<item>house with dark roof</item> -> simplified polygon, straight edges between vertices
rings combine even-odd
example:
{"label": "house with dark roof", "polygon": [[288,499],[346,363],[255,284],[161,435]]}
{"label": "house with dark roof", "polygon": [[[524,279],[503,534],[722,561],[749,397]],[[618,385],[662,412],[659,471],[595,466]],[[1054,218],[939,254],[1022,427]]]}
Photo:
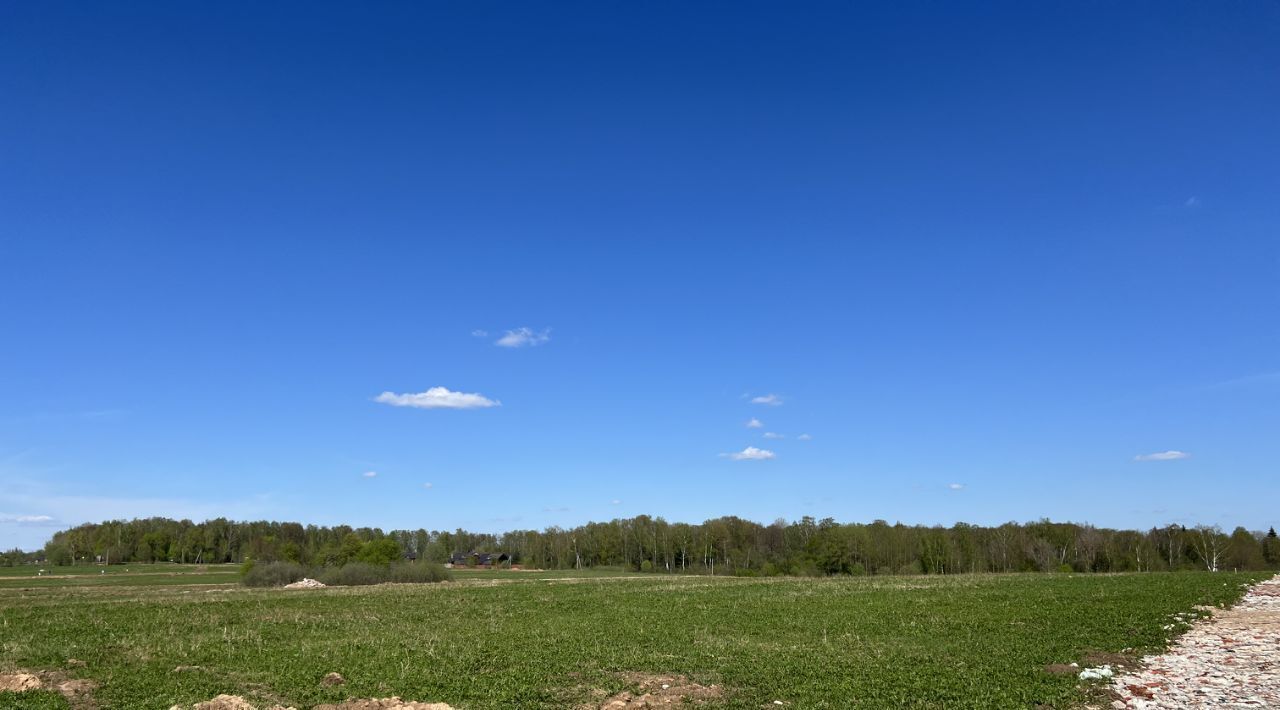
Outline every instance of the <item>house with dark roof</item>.
{"label": "house with dark roof", "polygon": [[469,553],[454,553],[449,560],[450,564],[455,567],[471,566],[472,567],[491,568],[496,565],[501,565],[510,561],[510,556],[506,553],[486,553],[473,552]]}

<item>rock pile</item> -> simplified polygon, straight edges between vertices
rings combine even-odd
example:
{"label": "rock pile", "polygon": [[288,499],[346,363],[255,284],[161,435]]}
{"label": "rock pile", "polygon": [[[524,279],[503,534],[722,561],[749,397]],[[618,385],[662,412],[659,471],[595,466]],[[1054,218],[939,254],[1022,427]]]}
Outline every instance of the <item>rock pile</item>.
{"label": "rock pile", "polygon": [[313,579],[306,578],[283,586],[284,589],[311,589],[324,588],[328,585]]}
{"label": "rock pile", "polygon": [[1256,585],[1232,609],[1215,611],[1211,618],[1193,623],[1189,631],[1177,640],[1166,654],[1144,658],[1140,669],[1114,677],[1111,687],[1117,698],[1111,705],[1117,710],[1148,710],[1169,708],[1280,707],[1280,575]]}

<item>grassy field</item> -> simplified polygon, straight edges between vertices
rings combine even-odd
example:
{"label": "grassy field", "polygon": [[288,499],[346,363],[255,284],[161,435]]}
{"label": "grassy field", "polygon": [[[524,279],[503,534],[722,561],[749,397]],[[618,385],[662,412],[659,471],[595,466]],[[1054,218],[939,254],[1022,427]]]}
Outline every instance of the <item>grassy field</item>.
{"label": "grassy field", "polygon": [[[157,574],[139,574],[137,586],[108,585],[91,576],[61,578],[58,586],[9,586],[7,576],[0,587],[0,668],[63,669],[67,675],[95,680],[94,701],[102,708],[163,708],[232,692],[258,702],[305,706],[353,697],[400,697],[449,703],[461,708],[568,707],[625,689],[629,673],[677,674],[725,688],[722,707],[761,707],[779,700],[795,708],[928,708],[1070,706],[1083,698],[1074,677],[1045,673],[1044,665],[1083,660],[1089,653],[1156,649],[1165,642],[1170,615],[1202,605],[1228,603],[1261,574],[1036,575],[822,579],[760,579],[462,571],[452,583],[295,591],[253,590],[216,584],[156,583]],[[47,693],[0,696],[0,707],[67,707],[59,696]],[[201,582],[225,572],[191,569],[170,578]],[[323,687],[319,680],[333,670],[348,679],[342,688]]]}
{"label": "grassy field", "polygon": [[95,565],[84,565],[64,567],[45,567],[26,565],[15,567],[0,567],[0,590],[15,589],[32,589],[56,587],[117,586],[150,586],[224,584],[236,584],[239,579],[239,565],[187,565],[163,563],[102,567]]}

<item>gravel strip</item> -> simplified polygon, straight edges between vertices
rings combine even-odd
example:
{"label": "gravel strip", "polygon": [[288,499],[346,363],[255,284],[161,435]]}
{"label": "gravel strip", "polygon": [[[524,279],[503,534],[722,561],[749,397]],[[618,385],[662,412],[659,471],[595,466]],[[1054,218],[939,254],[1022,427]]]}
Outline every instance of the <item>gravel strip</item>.
{"label": "gravel strip", "polygon": [[1176,640],[1166,654],[1143,658],[1141,669],[1114,678],[1110,689],[1119,697],[1111,704],[1114,709],[1197,708],[1280,708],[1280,575],[1256,585],[1231,609],[1214,611],[1212,617],[1194,623],[1189,631]]}

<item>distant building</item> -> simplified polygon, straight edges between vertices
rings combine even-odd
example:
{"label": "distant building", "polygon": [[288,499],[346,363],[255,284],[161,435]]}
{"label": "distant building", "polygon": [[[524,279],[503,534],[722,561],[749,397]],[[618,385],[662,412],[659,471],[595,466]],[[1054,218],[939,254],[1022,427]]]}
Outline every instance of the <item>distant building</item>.
{"label": "distant building", "polygon": [[484,553],[473,552],[469,553],[454,553],[448,562],[454,567],[458,567],[471,566],[485,568],[491,568],[496,565],[501,565],[510,561],[510,556],[506,553]]}

